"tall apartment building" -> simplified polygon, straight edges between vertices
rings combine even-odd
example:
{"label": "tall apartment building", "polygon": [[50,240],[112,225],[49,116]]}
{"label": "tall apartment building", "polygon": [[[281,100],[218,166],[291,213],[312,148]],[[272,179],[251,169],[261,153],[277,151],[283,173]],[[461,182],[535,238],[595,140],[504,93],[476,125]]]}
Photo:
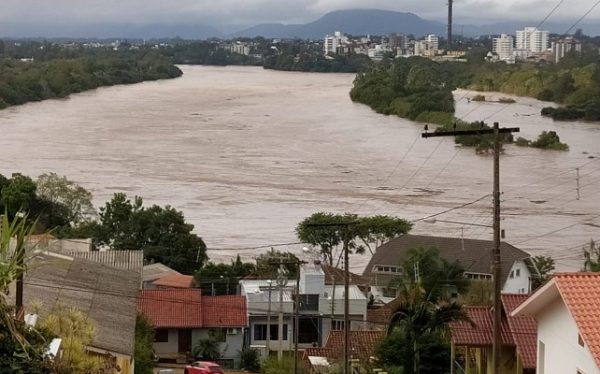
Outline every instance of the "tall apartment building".
{"label": "tall apartment building", "polygon": [[514,62],[514,39],[512,36],[505,34],[501,34],[501,36],[493,39],[492,50],[498,57],[500,61],[510,62]]}
{"label": "tall apartment building", "polygon": [[433,34],[428,34],[426,40],[428,42],[430,51],[431,50],[436,51],[439,49],[439,40],[437,36]]}
{"label": "tall apartment building", "polygon": [[530,52],[537,53],[545,52],[548,48],[549,32],[544,30],[540,30],[535,27],[526,27],[522,30],[516,30],[516,49]]}
{"label": "tall apartment building", "polygon": [[582,49],[582,43],[572,37],[567,37],[559,40],[552,42],[552,51],[554,58],[554,62],[558,63],[567,53],[571,52],[575,52],[580,53]]}
{"label": "tall apartment building", "polygon": [[324,55],[343,53],[348,47],[348,39],[342,32],[337,31],[332,35],[326,35],[324,42]]}

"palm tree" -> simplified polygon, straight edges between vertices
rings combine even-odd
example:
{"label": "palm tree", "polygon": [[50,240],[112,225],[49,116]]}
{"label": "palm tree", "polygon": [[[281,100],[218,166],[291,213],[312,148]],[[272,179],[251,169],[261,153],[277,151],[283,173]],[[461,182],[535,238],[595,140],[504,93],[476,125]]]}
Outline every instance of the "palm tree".
{"label": "palm tree", "polygon": [[[460,305],[455,302],[440,301],[434,298],[431,293],[427,293],[419,281],[415,282],[405,282],[402,286],[400,295],[392,305],[392,314],[388,334],[395,329],[402,329],[408,341],[412,347],[412,373],[416,374],[420,373],[421,362],[420,364],[421,342],[424,337],[433,333],[444,334],[447,330],[448,323],[455,321],[462,320],[469,321],[468,317]],[[408,367],[404,368],[408,373]]]}

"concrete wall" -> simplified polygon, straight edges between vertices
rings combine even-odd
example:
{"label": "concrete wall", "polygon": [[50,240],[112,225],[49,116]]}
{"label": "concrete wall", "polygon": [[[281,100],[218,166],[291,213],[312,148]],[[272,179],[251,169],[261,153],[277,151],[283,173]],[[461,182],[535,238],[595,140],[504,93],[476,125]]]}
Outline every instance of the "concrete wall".
{"label": "concrete wall", "polygon": [[[572,373],[576,374],[578,369],[585,374],[600,373],[600,369],[596,365],[593,357],[587,346],[583,347],[578,344],[579,331],[575,322],[561,299],[557,299],[556,301],[549,305],[537,316],[538,324],[538,374],[557,374]],[[544,344],[544,354],[542,359],[540,352],[540,341]]]}
{"label": "concrete wall", "polygon": [[528,294],[530,290],[530,280],[531,274],[526,264],[522,261],[515,261],[511,269],[510,270],[509,275],[505,283],[502,291],[505,293]]}
{"label": "concrete wall", "polygon": [[173,355],[178,353],[178,331],[174,329],[169,329],[168,334],[168,342],[154,342],[153,345],[155,353],[160,357],[162,355]]}

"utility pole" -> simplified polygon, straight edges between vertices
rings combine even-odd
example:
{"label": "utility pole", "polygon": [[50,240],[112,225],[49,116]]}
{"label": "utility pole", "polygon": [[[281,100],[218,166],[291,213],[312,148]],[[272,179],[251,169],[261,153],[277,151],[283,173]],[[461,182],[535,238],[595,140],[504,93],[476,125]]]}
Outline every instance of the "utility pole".
{"label": "utility pole", "polygon": [[350,362],[350,329],[349,306],[349,239],[348,226],[346,226],[344,230],[343,248],[344,254],[344,367],[343,374],[350,374],[350,370],[349,366]]}
{"label": "utility pole", "polygon": [[[21,225],[18,226],[17,237],[16,252],[17,260],[17,264],[19,271],[19,275],[17,279],[16,286],[16,293],[15,297],[16,305],[16,319],[23,321],[24,319],[24,306],[23,299],[24,277],[24,266],[25,250],[23,233],[24,222],[20,222]],[[16,212],[15,219],[25,220],[25,214],[21,212]]]}
{"label": "utility pole", "polygon": [[267,359],[270,355],[270,348],[271,316],[271,304],[272,296],[271,298],[272,292],[272,281],[270,278],[268,281],[268,301],[267,322],[267,332],[266,343]]}
{"label": "utility pole", "polygon": [[492,129],[463,130],[442,132],[427,133],[427,125],[424,132],[421,136],[425,138],[444,136],[477,135],[494,134],[494,140],[493,182],[493,203],[494,207],[493,222],[493,254],[492,259],[494,290],[494,309],[493,332],[493,374],[500,374],[501,331],[501,292],[502,288],[501,279],[500,233],[500,161],[500,157],[501,143],[500,134],[508,133],[519,132],[520,128],[499,128],[499,124],[495,122]]}
{"label": "utility pole", "polygon": [[299,316],[300,294],[300,267],[302,263],[306,263],[303,261],[298,261],[297,266],[297,272],[295,292],[294,315],[295,319],[294,324],[294,362],[293,366],[294,370],[294,374],[298,374],[298,346],[299,324]]}

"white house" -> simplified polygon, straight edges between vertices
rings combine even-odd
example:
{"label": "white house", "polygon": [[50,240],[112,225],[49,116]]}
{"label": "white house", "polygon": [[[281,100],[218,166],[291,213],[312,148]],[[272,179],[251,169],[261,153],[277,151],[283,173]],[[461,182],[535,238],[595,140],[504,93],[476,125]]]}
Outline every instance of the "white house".
{"label": "white house", "polygon": [[[410,251],[422,248],[435,248],[439,250],[440,257],[450,262],[458,262],[464,269],[464,276],[473,280],[492,280],[492,274],[491,270],[493,241],[416,235],[403,235],[377,248],[362,276],[370,278],[371,292],[376,299],[388,302],[397,296],[397,281],[403,271],[402,264],[410,255]],[[501,258],[502,293],[527,294],[531,289],[531,279],[537,276],[537,271],[532,262],[529,254],[503,241],[500,248]]]}
{"label": "white house", "polygon": [[600,373],[600,273],[563,273],[556,275],[522,304],[512,312],[511,316],[533,316],[537,321],[537,374],[562,374],[566,373],[581,374]]}
{"label": "white house", "polygon": [[[325,266],[318,264],[306,264],[301,267],[299,289],[300,293],[298,341],[300,349],[313,346],[322,346],[327,340],[330,330],[343,330],[344,298],[344,285],[340,282],[338,272],[333,271]],[[270,331],[268,351],[288,351],[293,349],[293,338],[294,326],[293,317],[296,280],[288,280],[284,287],[278,287],[276,280],[240,280],[240,293],[247,298],[250,328],[247,337],[247,344],[256,347],[267,347],[267,331]],[[368,301],[358,284],[366,283],[363,278],[357,275],[352,275],[349,290],[349,312],[351,319],[351,329],[357,330],[366,325],[367,305]],[[283,319],[282,328],[282,339],[279,340],[278,320],[280,311]],[[270,328],[266,328],[270,310]],[[269,307],[269,292],[270,294],[270,309]]]}

